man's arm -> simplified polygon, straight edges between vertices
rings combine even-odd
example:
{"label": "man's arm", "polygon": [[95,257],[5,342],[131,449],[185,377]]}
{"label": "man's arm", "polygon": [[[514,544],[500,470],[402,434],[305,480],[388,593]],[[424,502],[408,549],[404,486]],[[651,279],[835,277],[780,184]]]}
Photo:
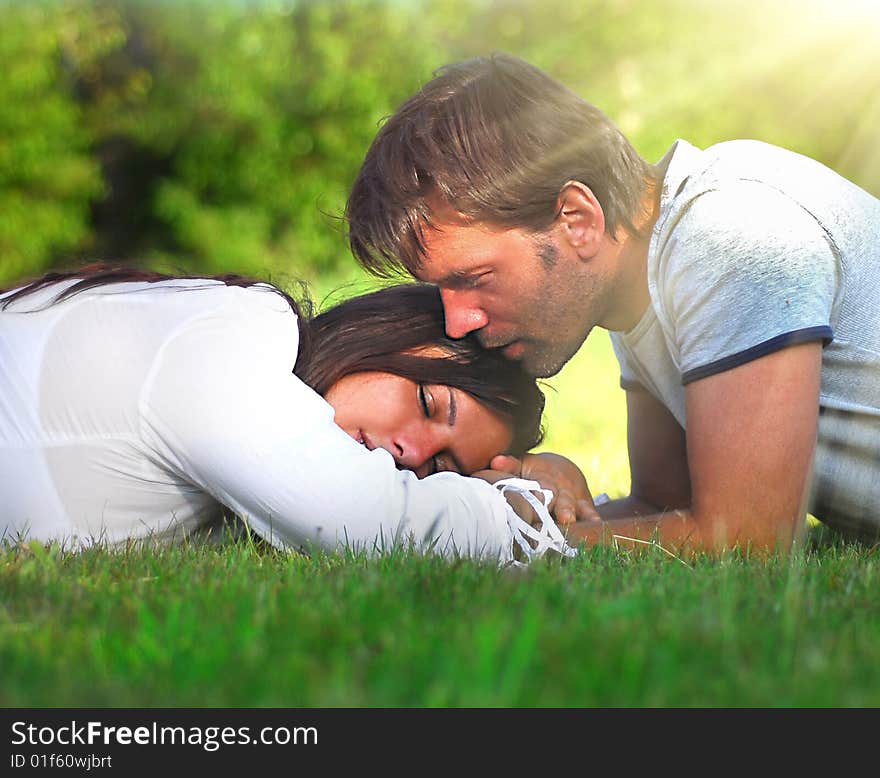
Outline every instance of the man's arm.
{"label": "man's arm", "polygon": [[628,390],[626,394],[627,420],[627,436],[631,478],[630,495],[596,507],[603,520],[653,514],[667,510],[689,507],[691,499],[690,482],[687,459],[687,448],[684,430],[665,406],[645,390]]}
{"label": "man's arm", "polygon": [[631,492],[629,496],[595,506],[586,480],[580,469],[568,459],[554,453],[528,454],[521,458],[504,455],[493,458],[492,470],[477,474],[488,480],[516,475],[537,481],[554,492],[554,498],[549,507],[556,521],[563,525],[579,520],[584,521],[654,514],[665,510],[690,507],[690,488],[684,431],[672,414],[646,390],[627,391],[628,446],[631,469]]}
{"label": "man's arm", "polygon": [[[614,519],[597,524],[580,522],[566,529],[571,544],[612,542],[612,535],[654,541],[673,551],[717,550],[738,545],[756,550],[786,549],[803,525],[818,421],[821,368],[821,343],[813,342],[789,347],[721,373],[694,382],[686,388],[687,418],[686,447],[691,496],[689,509]],[[679,497],[682,486],[677,459],[671,461],[669,493],[663,490],[663,451],[645,451],[639,446],[634,464],[634,496],[648,495],[650,503]],[[646,473],[639,472],[640,465],[649,463]]]}

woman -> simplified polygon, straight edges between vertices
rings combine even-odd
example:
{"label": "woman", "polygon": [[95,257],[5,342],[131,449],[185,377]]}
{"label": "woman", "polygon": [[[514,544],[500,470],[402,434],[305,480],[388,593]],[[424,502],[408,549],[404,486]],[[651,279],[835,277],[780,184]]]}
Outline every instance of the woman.
{"label": "woman", "polygon": [[[150,538],[179,538],[212,520],[224,506],[245,520],[253,532],[280,548],[352,548],[375,552],[402,545],[436,552],[512,561],[515,548],[528,557],[549,547],[571,553],[545,509],[540,533],[518,518],[497,488],[482,480],[458,476],[487,468],[497,453],[521,454],[539,442],[543,396],[533,381],[502,357],[481,349],[475,340],[450,341],[444,334],[441,299],[433,286],[401,285],[355,298],[309,320],[292,299],[273,286],[236,277],[184,278],[100,266],[73,274],[53,274],[0,296],[0,521],[5,539],[59,540],[73,547]],[[500,483],[501,491],[518,491],[535,505],[534,482]]]}

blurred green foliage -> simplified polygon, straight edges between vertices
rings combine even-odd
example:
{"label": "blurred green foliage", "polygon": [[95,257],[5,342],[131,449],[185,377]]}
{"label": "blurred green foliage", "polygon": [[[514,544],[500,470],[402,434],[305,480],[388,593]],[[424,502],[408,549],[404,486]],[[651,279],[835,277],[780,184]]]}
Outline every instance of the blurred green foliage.
{"label": "blurred green foliage", "polygon": [[[92,150],[92,138],[85,125],[82,108],[74,96],[74,79],[60,52],[79,48],[83,61],[99,55],[99,45],[91,40],[86,45],[72,39],[69,12],[57,4],[50,6],[9,4],[0,2],[0,73],[0,260],[0,282],[45,268],[55,256],[76,246],[91,237],[89,204],[104,193],[100,165]],[[75,12],[84,36],[90,37],[94,26],[87,7]]]}
{"label": "blurred green foliage", "polygon": [[875,129],[880,119],[880,55],[876,50],[880,17],[855,0],[739,0],[590,0],[562,6],[534,0],[491,2],[487,0],[188,0],[0,0],[0,287],[54,266],[98,258],[191,272],[235,271],[277,279],[337,277],[353,271],[340,217],[347,191],[379,122],[445,62],[501,49],[533,61],[612,116],[648,160],[657,160],[677,136],[701,145],[733,137],[758,137],[815,156],[875,193],[880,189],[880,154]]}

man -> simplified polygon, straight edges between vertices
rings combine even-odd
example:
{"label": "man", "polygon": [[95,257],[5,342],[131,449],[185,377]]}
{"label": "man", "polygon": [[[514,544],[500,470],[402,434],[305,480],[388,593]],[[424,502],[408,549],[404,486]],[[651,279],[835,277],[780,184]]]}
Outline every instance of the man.
{"label": "man", "polygon": [[[616,533],[682,549],[787,548],[800,531],[806,510],[839,529],[875,539],[880,531],[880,201],[814,160],[757,141],[733,141],[701,150],[679,140],[656,166],[646,163],[605,115],[535,67],[507,55],[447,65],[382,126],[365,159],[347,204],[350,245],[363,266],[382,275],[401,269],[441,287],[448,335],[456,338],[475,330],[484,344],[520,361],[536,376],[552,376],[571,358],[594,327],[609,329],[627,397],[631,495],[598,507],[603,522],[583,521],[568,526],[568,540],[598,542]],[[541,463],[527,459],[524,474]],[[494,466],[519,467],[507,459]]]}

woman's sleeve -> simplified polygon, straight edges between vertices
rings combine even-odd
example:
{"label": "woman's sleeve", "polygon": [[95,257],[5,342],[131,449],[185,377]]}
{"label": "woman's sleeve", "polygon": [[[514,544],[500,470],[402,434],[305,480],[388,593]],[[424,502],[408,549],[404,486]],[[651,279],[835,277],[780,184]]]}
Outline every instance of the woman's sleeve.
{"label": "woman's sleeve", "polygon": [[403,545],[447,555],[460,555],[511,562],[516,537],[527,533],[526,524],[517,518],[498,489],[482,480],[441,473],[419,481],[411,472],[397,470],[392,456],[383,450],[366,451],[333,422],[333,408],[291,372],[296,358],[297,326],[296,316],[270,300],[253,298],[254,290],[231,309],[192,321],[164,345],[144,390],[141,405],[145,441],[170,469],[212,496],[247,521],[254,532],[278,547],[364,550],[371,554]]}

